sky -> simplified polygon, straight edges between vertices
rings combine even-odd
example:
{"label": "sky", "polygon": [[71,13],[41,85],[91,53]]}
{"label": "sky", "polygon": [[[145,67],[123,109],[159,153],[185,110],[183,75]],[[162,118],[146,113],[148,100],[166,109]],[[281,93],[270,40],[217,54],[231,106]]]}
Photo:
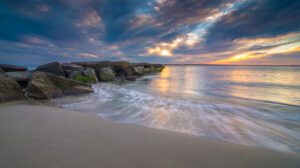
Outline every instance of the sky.
{"label": "sky", "polygon": [[25,0],[0,0],[0,63],[4,63],[31,66],[56,61],[64,62],[75,61],[98,61],[102,60],[140,62],[180,64],[225,64],[248,65],[300,65],[300,0],[294,0]]}

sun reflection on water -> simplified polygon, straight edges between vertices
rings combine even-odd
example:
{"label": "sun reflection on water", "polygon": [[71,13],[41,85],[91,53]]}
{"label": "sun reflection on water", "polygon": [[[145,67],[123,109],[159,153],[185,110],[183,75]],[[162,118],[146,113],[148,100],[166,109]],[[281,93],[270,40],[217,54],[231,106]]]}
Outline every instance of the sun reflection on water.
{"label": "sun reflection on water", "polygon": [[275,71],[273,72],[270,68],[270,71],[253,71],[252,69],[242,68],[244,69],[235,68],[230,71],[229,70],[223,80],[232,82],[228,89],[228,94],[238,97],[252,99],[260,100],[277,102],[289,104],[299,105],[300,103],[297,92],[299,92],[300,81],[299,74],[287,70],[285,71]]}
{"label": "sun reflection on water", "polygon": [[216,95],[222,95],[226,97],[236,97],[259,100],[270,101],[289,104],[298,105],[300,104],[299,96],[300,84],[300,71],[294,71],[286,67],[281,67],[281,70],[271,67],[214,67],[192,66],[176,66],[178,67],[167,66],[159,75],[159,77],[153,80],[149,86],[149,88],[153,89],[160,94],[171,96],[190,97],[205,98],[207,94]]}

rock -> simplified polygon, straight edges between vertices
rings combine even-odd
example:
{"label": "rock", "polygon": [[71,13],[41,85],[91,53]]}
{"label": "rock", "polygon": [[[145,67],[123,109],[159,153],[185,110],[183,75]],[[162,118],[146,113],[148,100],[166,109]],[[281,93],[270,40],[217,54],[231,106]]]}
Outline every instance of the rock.
{"label": "rock", "polygon": [[65,96],[72,95],[77,95],[81,94],[92,93],[93,91],[91,85],[83,83],[68,79],[64,77],[55,75],[50,73],[40,72],[37,71],[32,74],[32,78],[29,82],[28,87],[26,92],[26,96],[39,99],[47,99]]}
{"label": "rock", "polygon": [[89,62],[74,62],[72,63],[83,67],[89,67],[95,69],[93,70],[99,69],[105,67],[111,67],[112,69],[113,65],[113,62],[107,61],[93,61]]}
{"label": "rock", "polygon": [[71,63],[64,63],[61,65],[63,70],[65,71],[69,71],[80,70],[84,69],[84,67]]}
{"label": "rock", "polygon": [[133,68],[132,66],[133,72],[134,75],[139,75],[140,76],[144,75],[144,66],[134,66]]}
{"label": "rock", "polygon": [[144,73],[147,74],[148,74],[160,72],[166,67],[160,64],[147,64],[146,66],[145,64]]}
{"label": "rock", "polygon": [[124,73],[125,71],[124,75],[120,76],[121,78],[129,81],[136,81],[136,79],[140,76],[138,75],[137,74],[134,70],[134,67],[130,67],[124,70]]}
{"label": "rock", "polygon": [[129,63],[124,61],[117,62],[103,61],[94,61],[90,62],[72,62],[75,64],[80,66],[93,68],[96,71],[100,70],[102,68],[109,67],[114,71],[116,76],[119,76],[123,74],[125,69],[127,69],[129,67]]}
{"label": "rock", "polygon": [[156,72],[160,72],[166,67],[164,65],[158,64],[154,64],[154,71]]}
{"label": "rock", "polygon": [[[140,63],[129,63],[124,61],[118,62],[103,61],[100,61],[96,62],[74,62],[74,64],[79,65],[85,67],[89,67],[94,69],[100,81],[107,81],[100,78],[99,71],[100,73],[102,68],[111,68],[114,73],[114,76],[121,79],[122,81],[123,77],[125,80],[127,75],[129,80],[135,79],[139,76],[141,76],[145,74],[150,74],[158,72],[161,72],[164,67],[164,66],[160,64]],[[108,80],[111,81],[112,79]]]}
{"label": "rock", "polygon": [[69,77],[72,72],[75,71],[81,71],[85,68],[84,67],[71,63],[64,63],[63,62],[62,67],[65,73],[66,77]]}
{"label": "rock", "polygon": [[83,74],[91,79],[92,79],[93,82],[98,82],[98,79],[94,70],[94,69],[91,68],[87,68],[83,70]]}
{"label": "rock", "polygon": [[43,65],[42,65],[38,67],[37,68],[36,70],[38,71],[50,73],[60,76],[64,76],[65,78],[65,73],[63,69],[61,64],[58,62],[54,62],[50,63],[47,64]]}
{"label": "rock", "polygon": [[23,99],[24,98],[21,86],[14,80],[11,78],[7,76],[3,73],[0,72],[0,102],[4,102],[7,101]]}
{"label": "rock", "polygon": [[112,62],[113,67],[116,74],[116,76],[118,76],[123,75],[125,70],[129,68],[129,63],[124,61],[120,61],[122,62]]}
{"label": "rock", "polygon": [[75,70],[70,73],[69,78],[80,82],[87,83],[94,83],[98,82],[98,81],[95,71],[91,68],[85,68],[87,69],[79,70]]}
{"label": "rock", "polygon": [[26,88],[29,80],[31,77],[31,71],[17,71],[15,72],[6,72],[5,74],[9,77],[15,80],[19,83],[22,88]]}
{"label": "rock", "polygon": [[5,72],[9,72],[20,71],[25,71],[28,69],[25,67],[13,65],[4,64],[0,64],[0,68]]}
{"label": "rock", "polygon": [[101,81],[107,81],[105,82],[113,81],[115,78],[115,74],[111,67],[106,67],[98,69],[97,73],[96,71],[98,79]]}
{"label": "rock", "polygon": [[130,75],[126,75],[125,78],[126,80],[131,81],[136,81],[137,77],[137,76]]}

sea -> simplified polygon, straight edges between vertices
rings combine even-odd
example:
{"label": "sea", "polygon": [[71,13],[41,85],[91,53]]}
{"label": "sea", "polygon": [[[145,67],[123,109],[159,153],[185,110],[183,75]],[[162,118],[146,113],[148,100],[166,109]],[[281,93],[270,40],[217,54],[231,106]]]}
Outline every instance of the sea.
{"label": "sea", "polygon": [[93,85],[94,93],[82,96],[60,98],[55,100],[61,107],[86,112],[97,113],[100,117],[117,122],[133,124],[160,129],[174,131],[226,142],[282,151],[300,152],[300,67],[276,66],[203,66],[188,65],[184,66],[168,66],[160,73],[141,77],[136,82],[118,83],[100,83]]}

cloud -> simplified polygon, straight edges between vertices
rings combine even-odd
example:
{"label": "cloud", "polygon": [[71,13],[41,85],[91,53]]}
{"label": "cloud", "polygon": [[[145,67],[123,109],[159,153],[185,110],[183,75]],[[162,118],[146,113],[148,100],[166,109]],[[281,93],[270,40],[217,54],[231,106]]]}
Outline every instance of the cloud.
{"label": "cloud", "polygon": [[80,56],[92,58],[98,58],[98,56],[94,54],[86,53],[79,53],[78,55]]}
{"label": "cloud", "polygon": [[239,58],[235,63],[249,62],[261,59],[265,61],[277,57],[288,55],[287,59],[293,59],[298,51],[300,24],[299,1],[293,0],[288,1],[270,0],[150,0],[146,1],[138,0],[31,0],[24,1],[17,0],[1,0],[0,5],[0,42],[1,46],[0,55],[0,62],[11,62],[21,58],[38,63],[59,60],[63,61],[86,60],[92,59],[97,60],[126,60],[137,61],[191,63],[209,63],[220,62],[234,58]]}
{"label": "cloud", "polygon": [[235,11],[228,14],[218,21],[209,31],[207,37],[207,43],[211,44],[226,41],[230,41],[241,38],[260,37],[270,37],[278,35],[286,34],[292,32],[300,30],[300,22],[297,21],[300,20],[300,1],[296,0],[283,1],[273,0],[253,0],[244,4],[244,6],[240,8]]}

